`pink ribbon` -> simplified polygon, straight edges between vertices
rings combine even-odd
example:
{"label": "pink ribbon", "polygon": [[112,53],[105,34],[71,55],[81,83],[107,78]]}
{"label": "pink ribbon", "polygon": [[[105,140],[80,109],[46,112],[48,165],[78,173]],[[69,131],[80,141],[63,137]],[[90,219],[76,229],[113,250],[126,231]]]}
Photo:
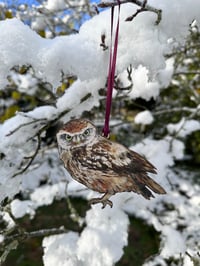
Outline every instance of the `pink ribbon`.
{"label": "pink ribbon", "polygon": [[108,78],[107,87],[106,106],[105,119],[104,126],[102,132],[102,133],[104,137],[108,137],[110,132],[109,124],[110,116],[112,101],[112,95],[113,91],[115,74],[116,64],[117,55],[118,41],[119,30],[120,10],[120,1],[118,0],[118,18],[116,28],[115,38],[114,45],[114,49],[112,52],[113,33],[114,10],[114,5],[111,9],[111,36],[110,55],[109,63]]}

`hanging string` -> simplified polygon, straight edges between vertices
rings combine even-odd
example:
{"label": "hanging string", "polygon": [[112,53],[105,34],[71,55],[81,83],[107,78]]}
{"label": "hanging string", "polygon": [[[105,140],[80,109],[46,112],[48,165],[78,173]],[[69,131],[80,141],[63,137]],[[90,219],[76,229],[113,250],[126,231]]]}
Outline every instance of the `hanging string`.
{"label": "hanging string", "polygon": [[118,16],[116,28],[114,44],[114,49],[112,52],[113,34],[114,12],[114,5],[111,9],[111,35],[110,54],[109,65],[108,76],[107,87],[106,106],[105,119],[104,126],[102,132],[102,133],[104,137],[108,137],[110,132],[109,124],[110,116],[112,101],[112,95],[113,91],[115,74],[116,64],[117,55],[118,41],[119,28],[120,12],[120,1],[118,0]]}

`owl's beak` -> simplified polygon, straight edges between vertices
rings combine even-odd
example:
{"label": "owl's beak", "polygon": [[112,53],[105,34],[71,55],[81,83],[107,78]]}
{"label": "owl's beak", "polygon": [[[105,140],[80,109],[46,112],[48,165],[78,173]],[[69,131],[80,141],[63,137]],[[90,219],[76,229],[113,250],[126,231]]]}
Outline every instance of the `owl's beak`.
{"label": "owl's beak", "polygon": [[76,144],[80,144],[81,140],[80,136],[79,135],[75,135],[73,138],[73,143]]}

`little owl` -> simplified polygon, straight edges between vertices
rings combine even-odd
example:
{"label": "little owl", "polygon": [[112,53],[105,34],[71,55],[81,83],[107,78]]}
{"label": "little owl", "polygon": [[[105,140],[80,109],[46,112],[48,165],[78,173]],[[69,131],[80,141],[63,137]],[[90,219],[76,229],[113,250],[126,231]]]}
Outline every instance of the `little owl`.
{"label": "little owl", "polygon": [[59,131],[57,134],[57,139],[60,158],[63,162],[65,167],[74,179],[83,184],[87,187],[93,190],[105,194],[100,198],[95,198],[90,201],[91,204],[102,203],[104,208],[107,204],[112,207],[113,203],[109,198],[116,193],[128,191],[128,192],[132,191],[142,195],[145,199],[150,199],[150,197],[154,197],[152,193],[149,189],[158,194],[166,194],[165,190],[157,183],[153,179],[148,176],[148,172],[151,173],[156,174],[156,168],[147,160],[144,157],[120,144],[98,135],[96,127],[90,122],[84,119],[74,119],[65,124]]}

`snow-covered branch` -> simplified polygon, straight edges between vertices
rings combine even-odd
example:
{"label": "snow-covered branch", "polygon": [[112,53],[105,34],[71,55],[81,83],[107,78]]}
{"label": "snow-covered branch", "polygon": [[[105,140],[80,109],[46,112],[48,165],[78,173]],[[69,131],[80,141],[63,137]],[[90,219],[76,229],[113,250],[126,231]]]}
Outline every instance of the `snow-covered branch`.
{"label": "snow-covered branch", "polygon": [[139,13],[147,11],[151,12],[156,13],[157,17],[157,19],[155,23],[156,25],[159,24],[162,18],[162,11],[161,9],[157,9],[147,4],[148,0],[141,1],[137,0],[120,0],[119,2],[117,1],[109,2],[103,1],[97,5],[101,8],[113,7],[119,5],[119,3],[122,4],[130,3],[134,4],[141,7],[139,8],[141,9],[136,10],[136,12],[132,15],[126,18],[126,21],[132,21]]}

